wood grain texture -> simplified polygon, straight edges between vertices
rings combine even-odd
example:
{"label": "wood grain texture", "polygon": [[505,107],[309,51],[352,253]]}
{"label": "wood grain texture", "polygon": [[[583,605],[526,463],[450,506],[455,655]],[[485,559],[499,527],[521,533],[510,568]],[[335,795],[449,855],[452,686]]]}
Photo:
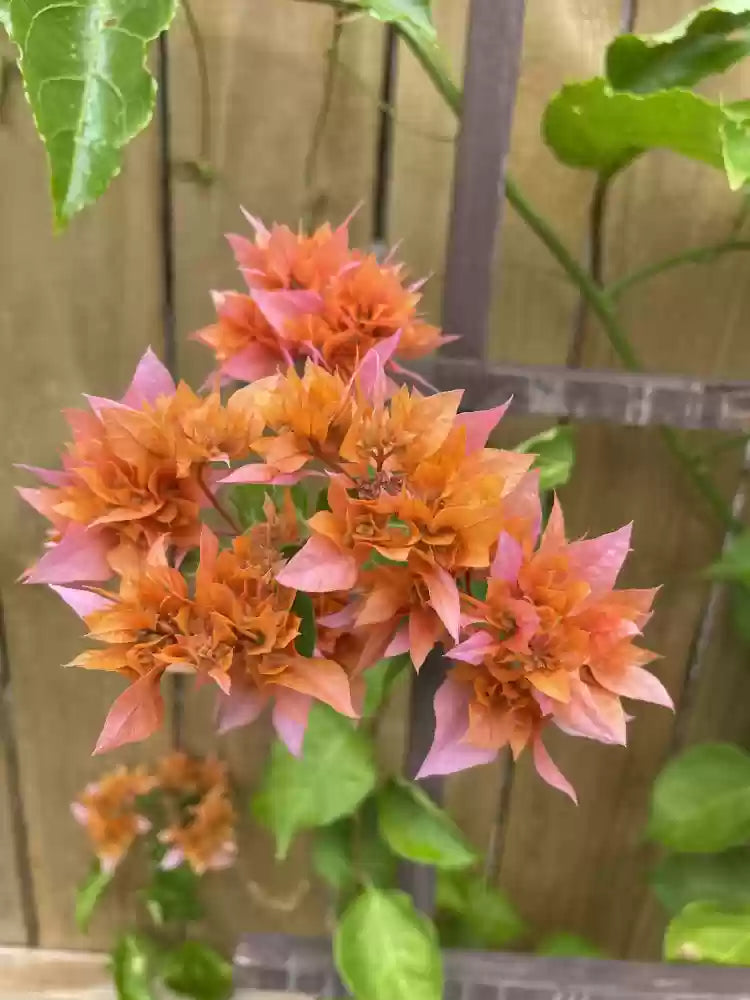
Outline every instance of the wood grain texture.
{"label": "wood grain texture", "polygon": [[[627,752],[550,734],[549,749],[578,790],[582,805],[577,810],[544,788],[525,762],[520,767],[512,798],[510,827],[502,861],[502,876],[529,919],[546,930],[563,928],[582,932],[617,957],[657,957],[664,923],[645,882],[655,854],[642,835],[652,781],[669,753],[673,738],[673,718],[663,710],[637,705]],[[572,534],[604,531],[634,518],[634,548],[623,581],[639,586],[664,584],[645,640],[664,657],[655,668],[679,703],[692,644],[704,611],[708,588],[699,571],[718,554],[723,532],[710,519],[654,431],[578,427],[579,456],[573,483],[562,492]],[[743,261],[726,261],[698,276],[694,271],[679,271],[628,293],[621,316],[647,365],[657,370],[746,377],[750,369],[750,345],[746,333],[749,316]],[[605,270],[612,279],[666,254],[713,239],[727,231],[739,207],[722,175],[670,156],[651,153],[613,183],[605,219]],[[643,5],[642,30],[664,28],[691,9],[692,4],[667,1]],[[584,344],[584,365],[598,367],[616,364],[600,329],[591,322]],[[718,732],[735,696],[717,676],[723,694],[703,703],[712,714],[708,729]],[[730,457],[716,469],[724,493],[730,500],[738,480],[738,460]],[[697,447],[707,447],[715,437],[691,434],[687,439]],[[689,710],[708,720],[697,699]],[[734,643],[717,635],[717,642]]]}
{"label": "wood grain texture", "polygon": [[53,237],[46,163],[18,80],[4,102],[4,120],[0,130],[0,187],[3,191],[3,239],[0,244],[0,405],[3,429],[0,464],[5,471],[0,499],[0,583],[5,609],[15,727],[41,943],[52,946],[105,942],[124,898],[114,893],[96,920],[90,940],[73,931],[72,904],[75,883],[87,873],[90,860],[83,836],[69,815],[69,802],[87,781],[115,764],[121,755],[92,759],[90,754],[108,707],[123,684],[105,675],[61,669],[82,647],[83,624],[47,588],[19,586],[16,578],[39,554],[44,532],[43,521],[20,502],[10,486],[29,477],[12,469],[13,461],[55,467],[68,433],[59,409],[83,404],[82,391],[115,396],[123,391],[147,342],[159,347],[161,337],[157,167],[157,134],[153,129],[131,146],[122,175],[97,205],[75,220],[64,235]]}
{"label": "wood grain texture", "polygon": [[[210,80],[214,183],[206,187],[184,179],[178,164],[195,156],[199,141],[198,83],[194,50],[183,18],[179,16],[170,36],[172,80],[172,145],[175,162],[175,201],[177,325],[181,375],[195,382],[201,380],[211,364],[207,350],[188,341],[188,334],[212,320],[210,288],[243,288],[223,233],[249,229],[239,210],[241,205],[267,222],[280,221],[295,227],[303,219],[341,221],[361,200],[368,200],[373,185],[382,39],[379,25],[366,19],[343,26],[327,116],[321,119],[334,20],[327,7],[285,0],[253,0],[251,17],[246,5],[233,0],[201,0],[192,4],[205,46]],[[206,885],[209,913],[207,928],[212,939],[230,948],[241,932],[264,929],[303,933],[321,932],[326,920],[326,901],[320,889],[313,888],[304,839],[300,838],[284,865],[274,863],[272,838],[253,822],[247,811],[247,795],[260,779],[272,735],[266,720],[216,741],[209,692],[187,693],[185,727],[187,748],[200,753],[216,747],[228,761],[237,784],[242,788],[239,862],[235,870],[214,876]],[[353,244],[368,245],[370,206],[356,215],[351,228]],[[310,151],[317,140],[315,170],[310,170]]]}

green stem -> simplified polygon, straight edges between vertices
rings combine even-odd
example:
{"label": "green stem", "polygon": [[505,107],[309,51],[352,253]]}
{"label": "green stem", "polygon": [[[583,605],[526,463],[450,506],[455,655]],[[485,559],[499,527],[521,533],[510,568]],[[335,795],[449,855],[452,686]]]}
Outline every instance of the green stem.
{"label": "green stem", "polygon": [[710,245],[693,248],[655,262],[632,272],[609,284],[606,289],[609,296],[614,299],[633,286],[647,280],[659,274],[688,263],[698,264],[711,263],[724,254],[740,251],[750,251],[750,240],[729,240]]}
{"label": "green stem", "polygon": [[[530,203],[510,174],[505,175],[505,196],[518,214],[550,251],[600,321],[613,349],[625,368],[632,372],[643,372],[644,368],[617,316],[615,304],[609,293],[600,286],[564,244],[552,226]],[[728,530],[735,530],[738,525],[729,505],[700,461],[685,445],[680,437],[672,428],[662,427],[659,431],[668,450],[683,467],[684,471],[723,527]],[[402,31],[402,37],[415,54],[449,107],[460,118],[462,106],[462,94],[441,64],[438,48],[424,44]]]}

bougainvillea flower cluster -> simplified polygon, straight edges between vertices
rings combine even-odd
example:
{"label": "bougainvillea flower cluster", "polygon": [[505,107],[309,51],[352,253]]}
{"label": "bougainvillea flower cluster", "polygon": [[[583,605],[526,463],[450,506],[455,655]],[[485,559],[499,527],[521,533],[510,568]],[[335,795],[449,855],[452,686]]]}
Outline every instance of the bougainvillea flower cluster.
{"label": "bougainvillea flower cluster", "polygon": [[[308,237],[252,220],[256,239],[230,238],[250,295],[222,294],[219,323],[198,336],[215,347],[222,378],[249,382],[197,393],[174,381],[149,351],[122,401],[89,398],[89,410],[68,413],[73,435],[60,471],[35,470],[45,485],[22,493],[51,522],[47,550],[26,579],[49,584],[81,615],[96,645],[73,660],[76,667],[116,672],[130,683],[110,711],[96,749],[104,750],[151,735],[163,721],[161,685],[165,673],[179,671],[217,688],[219,729],[250,723],[269,705],[276,730],[292,753],[300,754],[310,706],[317,700],[352,718],[360,714],[368,670],[385,657],[408,652],[415,670],[430,670],[429,651],[441,646],[452,664],[435,700],[435,737],[420,774],[444,774],[490,760],[505,746],[517,757],[528,746],[542,778],[575,797],[541,742],[547,726],[606,743],[625,743],[626,719],[621,697],[671,705],[668,693],[645,667],[655,656],[635,643],[652,609],[654,590],[615,590],[616,578],[629,549],[630,528],[569,543],[557,501],[544,527],[534,456],[487,446],[508,404],[477,412],[461,411],[462,391],[430,392],[400,383],[399,361],[434,349],[444,338],[416,315],[417,290],[403,287],[399,268],[349,249],[346,227],[323,227]],[[193,836],[223,829],[225,806],[211,797],[195,812],[191,834],[174,830],[164,836],[171,850],[191,858]]]}
{"label": "bougainvillea flower cluster", "polygon": [[309,236],[294,233],[286,226],[275,225],[269,230],[255,217],[247,215],[256,239],[233,235],[228,237],[248,292],[222,291],[212,293],[218,320],[194,336],[215,352],[219,376],[251,382],[308,357],[326,369],[350,376],[368,351],[397,333],[401,336],[397,356],[388,363],[393,372],[405,371],[398,361],[425,357],[448,339],[435,327],[425,322],[417,312],[420,282],[405,285],[402,267],[391,260],[381,263],[374,257],[349,248],[348,221],[335,229],[326,224]]}
{"label": "bougainvillea flower cluster", "polygon": [[[131,769],[122,766],[89,784],[71,806],[72,815],[84,827],[102,871],[111,875],[139,837],[153,832],[163,846],[160,867],[167,869],[185,864],[198,874],[227,867],[233,863],[237,852],[235,828],[236,816],[230,799],[226,766],[214,757],[196,758],[177,751],[160,759],[152,773],[142,766]],[[150,816],[156,803],[155,813],[166,823],[161,830],[154,830]]]}

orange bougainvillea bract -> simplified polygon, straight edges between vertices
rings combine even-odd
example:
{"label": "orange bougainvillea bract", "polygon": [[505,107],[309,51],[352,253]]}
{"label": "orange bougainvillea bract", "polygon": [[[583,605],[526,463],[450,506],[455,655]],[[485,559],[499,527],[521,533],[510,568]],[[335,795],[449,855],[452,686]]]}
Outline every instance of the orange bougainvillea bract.
{"label": "orange bougainvillea bract", "polygon": [[[488,446],[489,437],[510,404],[468,412],[461,389],[438,392],[415,386],[400,361],[426,356],[447,339],[418,314],[418,285],[405,285],[401,267],[349,248],[347,225],[321,228],[309,236],[250,218],[255,238],[229,237],[248,291],[215,293],[218,322],[196,336],[214,350],[223,391],[177,385],[151,351],[142,358],[130,387],[120,402],[89,396],[89,409],[67,413],[73,436],[58,471],[30,468],[43,484],[20,492],[50,523],[46,551],[26,575],[27,582],[48,583],[82,616],[93,645],[73,661],[78,668],[115,672],[129,683],[110,711],[96,746],[99,751],[147,737],[163,723],[163,676],[177,670],[216,690],[218,726],[222,731],[252,722],[268,705],[277,733],[293,754],[300,754],[310,708],[317,700],[352,718],[360,714],[368,670],[384,658],[408,652],[415,670],[431,670],[430,650],[441,646],[452,664],[435,697],[435,738],[419,774],[444,774],[490,760],[505,746],[516,757],[528,747],[541,778],[574,798],[575,792],[548,755],[542,739],[548,727],[604,743],[625,744],[627,718],[622,697],[671,706],[667,691],[646,667],[656,656],[636,643],[651,611],[655,590],[615,590],[616,578],[629,549],[630,526],[598,537],[568,542],[558,501],[544,526],[534,456]],[[230,862],[232,810],[218,795],[196,803],[187,823],[163,831],[168,859],[200,869]],[[110,838],[115,860],[138,824],[132,819]]]}

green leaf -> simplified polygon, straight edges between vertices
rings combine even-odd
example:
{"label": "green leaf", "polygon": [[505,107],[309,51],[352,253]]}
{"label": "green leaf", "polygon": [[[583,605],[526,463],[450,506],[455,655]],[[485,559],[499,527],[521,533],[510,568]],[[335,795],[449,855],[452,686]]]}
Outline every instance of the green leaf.
{"label": "green leaf", "polygon": [[199,878],[188,865],[181,865],[171,870],[156,869],[149,885],[144,892],[144,902],[151,918],[158,926],[175,921],[188,922],[201,919],[204,913],[204,909],[198,897]]}
{"label": "green leaf", "polygon": [[725,909],[708,902],[693,902],[684,908],[668,925],[664,943],[664,955],[667,960],[705,962],[732,965],[750,965],[750,908]]}
{"label": "green leaf", "polygon": [[325,826],[355,810],[359,804],[374,788],[376,775],[371,742],[346,719],[327,706],[316,703],[311,710],[301,756],[297,759],[278,741],[274,743],[261,787],[252,802],[252,810],[256,818],[276,836],[277,858],[284,859],[294,836],[300,830]]}
{"label": "green leaf", "polygon": [[118,1000],[155,1000],[155,995],[152,989],[154,974],[154,947],[147,937],[139,934],[129,933],[120,937],[111,953],[111,969],[117,993]]}
{"label": "green leaf", "polygon": [[559,159],[570,166],[593,169],[605,175],[614,173],[647,149],[664,148],[721,169],[728,168],[728,178],[733,189],[745,182],[742,159],[738,154],[741,143],[740,133],[746,133],[747,125],[738,121],[736,130],[729,127],[735,118],[730,107],[723,107],[689,91],[676,89],[641,95],[615,91],[604,79],[596,78],[586,82],[566,85],[546,107],[543,124],[544,138]]}
{"label": "green leaf", "polygon": [[367,669],[362,676],[366,686],[366,690],[362,714],[366,718],[373,716],[385,700],[396,681],[411,664],[409,654],[401,654],[380,661],[372,667]]}
{"label": "green leaf", "polygon": [[87,877],[77,889],[75,904],[75,919],[77,927],[83,932],[87,931],[94,911],[103,894],[113,879],[113,873],[103,871],[97,861]]}
{"label": "green leaf", "polygon": [[292,605],[292,610],[300,619],[299,632],[295,640],[296,651],[301,655],[307,657],[313,656],[317,641],[316,625],[312,598],[306,593],[298,591]]}
{"label": "green leaf", "polygon": [[38,130],[47,148],[56,222],[62,228],[73,215],[100,196],[120,169],[123,147],[148,124],[153,111],[156,83],[145,67],[148,44],[170,25],[178,0],[72,0],[66,3],[49,4],[48,0],[10,0],[11,33],[19,49],[19,64]]}
{"label": "green leaf", "polygon": [[750,52],[750,37],[742,29],[750,25],[750,2],[746,0],[726,0],[699,8],[666,31],[650,35],[624,34],[615,39],[608,48],[606,59],[607,77],[614,88],[642,93],[677,86],[690,87],[709,75],[723,72]]}
{"label": "green leaf", "polygon": [[537,955],[551,957],[570,957],[603,958],[607,957],[605,953],[582,936],[566,932],[560,932],[548,936],[541,941],[535,950]]}
{"label": "green leaf", "polygon": [[648,832],[650,836],[672,850],[683,852],[710,853],[741,845],[750,839],[750,755],[738,747],[728,744],[702,744],[691,748],[667,764],[656,780],[653,788]]}
{"label": "green leaf", "polygon": [[5,29],[9,36],[11,24],[10,21],[10,0],[0,0],[0,23]]}
{"label": "green leaf", "polygon": [[570,478],[575,460],[574,432],[571,426],[557,426],[534,436],[519,444],[515,450],[522,453],[533,453],[537,456],[532,467],[540,469],[540,490],[545,491],[564,485]]}
{"label": "green leaf", "polygon": [[722,907],[750,906],[750,847],[741,847],[717,854],[694,855],[673,855],[662,859],[650,877],[651,885],[664,908],[672,914],[676,914],[692,901],[710,901]]}
{"label": "green leaf", "polygon": [[367,889],[347,908],[336,929],[334,940],[334,958],[343,982],[358,1000],[442,1000],[443,978],[441,958],[434,928],[425,916],[417,912],[408,896],[402,892]]}
{"label": "green leaf", "polygon": [[217,951],[198,941],[186,941],[169,952],[165,956],[161,970],[162,977],[168,988],[179,994],[201,1000],[227,1000],[232,994],[232,966]]}
{"label": "green leaf", "polygon": [[476,862],[477,855],[467,842],[453,820],[426,795],[423,790],[411,783],[393,778],[382,788],[377,797],[379,829],[384,839],[396,854],[408,860],[449,869],[465,868]]}
{"label": "green leaf", "polygon": [[231,487],[228,493],[229,499],[237,515],[238,520],[243,528],[247,528],[254,524],[265,520],[263,507],[268,491],[268,486],[261,484],[238,484]]}
{"label": "green leaf", "polygon": [[750,530],[746,529],[731,540],[718,560],[710,566],[708,572],[713,578],[743,584],[750,586]]}
{"label": "green leaf", "polygon": [[730,586],[729,591],[730,612],[732,623],[739,637],[746,643],[750,644],[750,587],[738,583]]}
{"label": "green leaf", "polygon": [[397,859],[383,840],[378,829],[375,800],[369,797],[359,809],[357,815],[343,819],[316,832],[313,840],[312,861],[314,869],[318,875],[342,896],[351,892],[359,882],[363,881],[381,888],[392,886],[396,873]]}
{"label": "green leaf", "polygon": [[484,879],[475,872],[454,872],[438,871],[436,902],[438,914],[437,921],[442,943],[448,947],[463,947],[489,949],[502,949],[518,941],[527,931],[526,925],[505,893],[500,889],[487,885]]}

